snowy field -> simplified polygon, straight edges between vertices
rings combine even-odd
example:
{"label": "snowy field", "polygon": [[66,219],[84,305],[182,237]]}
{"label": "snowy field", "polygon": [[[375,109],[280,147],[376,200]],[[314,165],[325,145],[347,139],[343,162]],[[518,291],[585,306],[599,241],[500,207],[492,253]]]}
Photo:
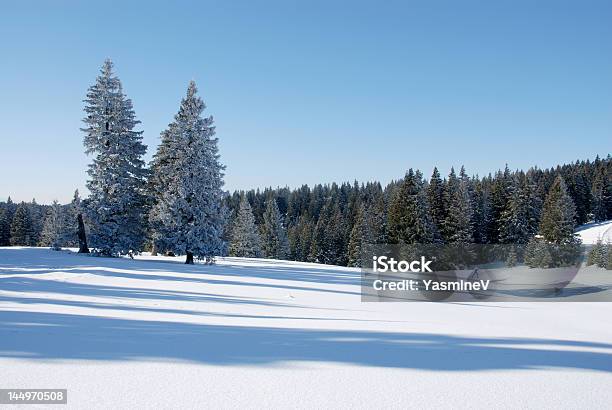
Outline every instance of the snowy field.
{"label": "snowy field", "polygon": [[577,233],[581,239],[583,244],[595,244],[599,239],[604,243],[612,243],[612,224],[611,220],[606,222],[595,223],[584,225],[578,229]]}
{"label": "snowy field", "polygon": [[141,256],[135,260],[91,257],[39,248],[0,248],[0,388],[68,388],[68,408],[358,408],[609,408],[612,401],[612,303],[462,303],[361,303],[358,270],[303,263],[226,258],[216,266],[182,265],[183,258]]}

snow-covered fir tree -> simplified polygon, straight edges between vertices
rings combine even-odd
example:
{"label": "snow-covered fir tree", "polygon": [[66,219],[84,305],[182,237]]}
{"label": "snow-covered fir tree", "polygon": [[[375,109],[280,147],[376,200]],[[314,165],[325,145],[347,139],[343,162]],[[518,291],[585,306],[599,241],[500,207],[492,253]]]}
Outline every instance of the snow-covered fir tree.
{"label": "snow-covered fir tree", "polygon": [[194,257],[205,258],[207,262],[213,263],[215,256],[226,253],[226,243],[222,240],[227,218],[227,213],[223,205],[223,166],[220,162],[212,117],[201,117],[206,106],[198,95],[195,82],[191,81],[174,120],[162,134],[162,143],[158,149],[153,165],[154,199],[149,219],[152,224],[156,243],[161,249],[179,254],[186,254],[186,263],[193,263]]}
{"label": "snow-covered fir tree", "polygon": [[172,128],[176,127],[176,123],[171,123],[166,130],[162,131],[161,136],[161,140],[150,164],[150,176],[147,187],[148,187],[149,199],[152,207],[148,217],[150,239],[152,243],[152,254],[167,251],[169,247],[164,240],[164,231],[165,229],[163,220],[159,214],[163,207],[162,201],[166,190],[173,178],[177,176],[179,172],[180,139],[177,138],[177,132],[169,132]]}
{"label": "snow-covered fir tree", "polygon": [[488,239],[491,235],[490,231],[492,228],[492,206],[490,198],[490,176],[480,181],[476,181],[474,192],[474,213],[473,217],[474,225],[474,242],[476,243],[483,244],[488,243]]}
{"label": "snow-covered fir tree", "polygon": [[290,253],[291,259],[301,261],[307,261],[309,256],[312,243],[312,239],[314,227],[313,224],[306,215],[301,215],[297,223],[288,230],[288,236],[290,248]]}
{"label": "snow-covered fir tree", "polygon": [[64,208],[55,199],[52,205],[48,212],[44,222],[40,240],[40,244],[43,246],[48,246],[55,250],[60,250],[63,245],[64,247],[64,240],[66,236],[66,229],[65,225],[66,221],[65,212]]}
{"label": "snow-covered fir tree", "polygon": [[609,263],[612,252],[612,244],[608,243],[603,243],[600,238],[591,248],[588,253],[587,260],[587,265],[596,265],[596,266],[608,269],[612,269]]}
{"label": "snow-covered fir tree", "polygon": [[289,251],[287,232],[283,222],[283,218],[278,207],[276,199],[272,198],[267,201],[266,210],[263,216],[263,224],[261,228],[264,254],[267,258],[280,259],[287,259]]}
{"label": "snow-covered fir tree", "polygon": [[366,209],[366,238],[368,243],[377,244],[383,244],[387,242],[387,219],[386,204],[381,190],[375,198],[371,199],[369,204]]}
{"label": "snow-covered fir tree", "polygon": [[388,234],[390,243],[405,244],[426,244],[434,242],[437,237],[437,232],[429,213],[429,207],[425,190],[419,173],[415,173],[412,169],[410,169],[396,191],[389,205],[388,222]]}
{"label": "snow-covered fir tree", "polygon": [[46,214],[46,206],[40,205],[37,202],[35,198],[33,198],[32,201],[26,204],[28,208],[29,213],[32,226],[32,242],[35,246],[40,242],[40,238],[43,227],[44,221]]}
{"label": "snow-covered fir tree", "polygon": [[515,175],[509,199],[501,216],[499,237],[500,243],[511,244],[526,244],[529,240],[537,231],[536,205],[532,187],[526,175],[522,173]]}
{"label": "snow-covered fir tree", "polygon": [[437,168],[435,166],[427,188],[427,196],[430,209],[431,218],[438,231],[441,232],[443,227],[444,221],[446,217],[446,204],[444,196],[444,184]]}
{"label": "snow-covered fir tree", "polygon": [[16,208],[11,225],[11,234],[10,243],[14,246],[35,246],[32,223],[29,208],[25,202],[23,202]]}
{"label": "snow-covered fir tree", "polygon": [[356,217],[355,222],[351,231],[348,248],[348,266],[353,267],[363,267],[363,256],[364,246],[368,241],[367,223],[368,217],[365,206],[361,204]]}
{"label": "snow-covered fir tree", "polygon": [[6,209],[0,208],[0,246],[10,246],[10,222],[8,212]]}
{"label": "snow-covered fir tree", "polygon": [[90,245],[100,254],[112,256],[140,250],[144,235],[145,197],[144,193],[146,173],[145,164],[142,158],[147,148],[142,142],[142,131],[133,130],[140,122],[136,119],[131,100],[124,94],[120,80],[113,72],[113,65],[110,60],[106,60],[94,85],[89,88],[85,101],[84,144],[86,153],[93,156],[93,160],[88,169],[89,179],[86,184],[91,194],[87,201],[86,213],[90,232],[89,239]]}
{"label": "snow-covered fir tree", "polygon": [[558,175],[550,189],[543,206],[540,224],[539,231],[545,241],[556,244],[570,244],[576,242],[576,234],[574,233],[576,212],[574,204],[567,191],[566,185],[562,177]]}
{"label": "snow-covered fir tree", "polygon": [[261,241],[251,207],[245,195],[242,195],[238,211],[232,227],[232,231],[231,240],[229,248],[229,252],[230,256],[245,257],[253,257],[251,258],[261,257],[262,253],[261,246]]}
{"label": "snow-covered fir tree", "polygon": [[592,217],[594,221],[599,222],[612,219],[612,172],[609,164],[601,164],[596,168],[591,190],[591,207]]}
{"label": "snow-covered fir tree", "polygon": [[72,201],[64,207],[63,217],[63,236],[62,241],[66,247],[79,247],[78,229],[79,231],[78,222],[78,215],[82,214],[83,212],[80,195],[78,190],[75,190]]}
{"label": "snow-covered fir tree", "polygon": [[448,183],[449,190],[447,195],[448,199],[448,212],[445,224],[446,240],[450,243],[460,243],[462,244],[473,243],[473,208],[471,195],[470,182],[463,169],[462,170],[460,179],[456,178],[451,170]]}
{"label": "snow-covered fir tree", "polygon": [[495,176],[492,183],[490,194],[491,209],[490,228],[488,232],[488,243],[499,243],[500,226],[503,220],[502,216],[510,197],[512,185],[512,176],[510,170],[506,163],[504,171],[498,171]]}

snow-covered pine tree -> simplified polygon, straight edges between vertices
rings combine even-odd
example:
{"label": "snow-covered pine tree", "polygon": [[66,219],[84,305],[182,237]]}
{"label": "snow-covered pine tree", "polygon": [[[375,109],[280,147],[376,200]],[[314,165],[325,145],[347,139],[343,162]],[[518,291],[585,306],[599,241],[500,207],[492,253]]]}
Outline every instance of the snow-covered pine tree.
{"label": "snow-covered pine tree", "polygon": [[94,85],[89,88],[85,101],[84,136],[85,153],[95,156],[89,166],[87,186],[90,192],[86,212],[90,233],[90,244],[99,254],[113,256],[141,250],[144,234],[145,197],[144,192],[146,173],[145,164],[142,158],[146,151],[146,147],[142,142],[142,131],[133,131],[140,122],[136,119],[131,100],[123,92],[121,82],[113,73],[113,65],[110,60],[106,60]]}
{"label": "snow-covered pine tree", "polygon": [[452,170],[448,183],[449,188],[448,197],[449,205],[447,217],[445,221],[446,242],[464,244],[473,243],[473,209],[471,195],[470,181],[464,173],[460,179],[456,179]]}
{"label": "snow-covered pine tree", "polygon": [[491,225],[488,239],[489,243],[499,243],[499,238],[500,226],[502,222],[502,215],[506,207],[506,205],[510,197],[512,182],[512,176],[507,163],[503,171],[498,171],[495,175],[492,182],[490,199],[491,201]]}
{"label": "snow-covered pine tree", "polygon": [[64,208],[55,199],[45,218],[41,235],[40,242],[41,246],[48,246],[55,250],[61,250],[61,248],[64,244],[65,232],[65,224],[66,220]]}
{"label": "snow-covered pine tree", "polygon": [[366,209],[366,225],[367,239],[368,243],[377,244],[383,244],[387,242],[387,221],[386,206],[384,196],[381,189],[377,194],[377,195],[371,202]]}
{"label": "snow-covered pine tree", "polygon": [[363,267],[363,247],[367,242],[367,224],[368,216],[366,212],[366,207],[361,203],[356,216],[355,222],[351,231],[348,247],[348,266],[353,267]]}
{"label": "snow-covered pine tree", "polygon": [[66,247],[79,247],[79,243],[78,232],[79,228],[78,223],[78,215],[83,213],[80,196],[78,190],[75,190],[71,203],[66,205],[63,214],[63,236],[62,241]]}
{"label": "snow-covered pine tree", "polygon": [[263,217],[263,224],[261,228],[262,232],[263,248],[266,257],[276,259],[287,259],[289,252],[286,227],[285,229],[282,216],[280,213],[278,206],[274,197],[270,197],[267,202],[265,211]]}
{"label": "snow-covered pine tree", "polygon": [[437,168],[435,166],[427,188],[427,196],[430,209],[431,218],[438,232],[442,232],[445,218],[446,218],[446,206],[444,194],[444,184]]}
{"label": "snow-covered pine tree", "polygon": [[31,220],[27,203],[23,202],[16,208],[11,225],[11,234],[10,243],[14,246],[33,246],[35,245]]}
{"label": "snow-covered pine tree", "polygon": [[596,168],[591,190],[591,205],[592,217],[597,223],[612,218],[612,176],[610,173],[610,165],[602,164]]}
{"label": "snow-covered pine tree", "polygon": [[8,211],[5,209],[0,209],[0,246],[10,246],[10,221],[8,215]]}
{"label": "snow-covered pine tree", "polygon": [[161,134],[161,140],[150,164],[150,176],[147,187],[151,204],[151,210],[148,217],[149,223],[149,234],[152,245],[152,254],[165,251],[171,246],[166,243],[164,235],[164,224],[162,216],[158,213],[164,208],[162,201],[166,190],[172,180],[180,171],[178,167],[181,149],[179,135],[177,131],[170,132],[177,125],[174,121]]}
{"label": "snow-covered pine tree", "polygon": [[389,206],[388,221],[388,234],[390,243],[405,244],[424,244],[433,243],[437,236],[436,229],[429,214],[429,206],[424,188],[419,174],[417,174],[410,168],[404,179],[400,184],[391,201]]}
{"label": "snow-covered pine tree", "polygon": [[516,174],[513,179],[513,183],[510,189],[510,197],[501,216],[501,220],[499,224],[499,242],[506,244],[526,244],[535,233],[530,222],[530,217],[533,213],[533,209],[532,198],[525,174]]}
{"label": "snow-covered pine tree", "polygon": [[28,209],[30,217],[32,228],[32,242],[34,246],[39,243],[42,230],[46,213],[46,207],[38,204],[34,197],[31,202],[27,204]]}
{"label": "snow-covered pine tree", "polygon": [[223,204],[223,166],[220,162],[212,117],[201,118],[202,113],[206,107],[201,98],[197,96],[196,82],[191,81],[188,87],[186,97],[182,99],[180,107],[173,121],[162,135],[162,141],[153,164],[154,184],[163,184],[153,190],[155,195],[149,219],[153,226],[155,240],[162,249],[179,254],[186,254],[186,263],[193,264],[194,256],[206,259],[207,263],[212,263],[215,256],[226,253],[226,243],[222,240],[227,218],[227,213]]}
{"label": "snow-covered pine tree", "polygon": [[245,195],[242,195],[238,211],[232,227],[232,231],[231,240],[229,248],[229,252],[230,256],[243,257],[249,257],[254,258],[261,257],[261,241],[252,211],[252,209]]}
{"label": "snow-covered pine tree", "polygon": [[609,249],[609,244],[604,244],[601,239],[598,239],[596,243],[592,246],[587,256],[587,266],[591,265],[595,265],[601,267],[605,267],[607,260],[607,252]]}
{"label": "snow-covered pine tree", "polygon": [[556,244],[572,244],[576,242],[577,238],[574,232],[575,224],[575,207],[571,198],[569,195],[563,179],[559,174],[550,189],[543,206],[539,231],[545,241]]}
{"label": "snow-covered pine tree", "polygon": [[488,239],[491,235],[492,223],[492,206],[490,198],[490,193],[491,175],[477,182],[474,191],[474,218],[474,239],[475,243],[484,244],[488,243]]}
{"label": "snow-covered pine tree", "polygon": [[292,226],[288,232],[288,236],[290,248],[290,255],[293,260],[302,261],[307,261],[310,250],[312,244],[313,224],[306,215],[302,215],[294,226]]}

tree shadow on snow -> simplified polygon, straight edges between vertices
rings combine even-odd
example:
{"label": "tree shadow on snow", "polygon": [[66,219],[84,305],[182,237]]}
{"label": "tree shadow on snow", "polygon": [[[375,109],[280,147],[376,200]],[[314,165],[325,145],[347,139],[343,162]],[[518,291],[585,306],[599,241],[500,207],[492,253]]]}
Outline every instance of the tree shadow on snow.
{"label": "tree shadow on snow", "polygon": [[556,340],[501,338],[475,338],[430,334],[393,333],[343,330],[338,331],[188,324],[171,322],[143,321],[61,314],[5,311],[0,313],[0,357],[37,359],[140,360],[179,360],[218,365],[281,365],[287,362],[329,362],[381,367],[445,371],[562,368],[584,369],[608,372],[612,371],[612,344]]}
{"label": "tree shadow on snow", "polygon": [[[66,252],[53,252],[46,249],[15,249],[5,248],[0,250],[0,279],[3,275],[24,273],[40,275],[53,272],[81,273],[130,279],[202,283],[202,284],[247,286],[285,289],[289,291],[312,291],[360,296],[360,292],[322,287],[304,286],[276,283],[263,283],[243,280],[239,279],[256,278],[319,284],[349,284],[360,285],[359,272],[343,271],[339,269],[306,269],[269,266],[211,265],[186,265],[173,261],[129,260],[122,258],[112,258],[73,254]],[[221,279],[217,276],[235,277],[236,280]],[[186,273],[190,276],[179,276]]]}

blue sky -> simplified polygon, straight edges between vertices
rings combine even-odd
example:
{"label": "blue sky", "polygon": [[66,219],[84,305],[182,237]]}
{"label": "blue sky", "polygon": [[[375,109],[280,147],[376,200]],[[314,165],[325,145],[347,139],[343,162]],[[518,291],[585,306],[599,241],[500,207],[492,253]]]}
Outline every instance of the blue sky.
{"label": "blue sky", "polygon": [[428,176],[435,164],[446,174],[452,165],[465,165],[469,173],[487,173],[507,164],[512,168],[543,167],[609,153],[612,132],[612,2],[608,1],[444,1],[363,2],[357,1],[133,2],[3,1],[0,20],[0,200],[10,194],[14,200],[67,201],[75,188],[84,189],[88,159],[83,152],[81,126],[83,98],[105,58],[110,57],[141,122],[150,158],[159,140],[159,134],[171,120],[190,79],[194,79],[216,123],[222,161],[227,165],[226,189],[236,189],[346,181],[389,180],[402,176],[408,167],[420,168]]}

